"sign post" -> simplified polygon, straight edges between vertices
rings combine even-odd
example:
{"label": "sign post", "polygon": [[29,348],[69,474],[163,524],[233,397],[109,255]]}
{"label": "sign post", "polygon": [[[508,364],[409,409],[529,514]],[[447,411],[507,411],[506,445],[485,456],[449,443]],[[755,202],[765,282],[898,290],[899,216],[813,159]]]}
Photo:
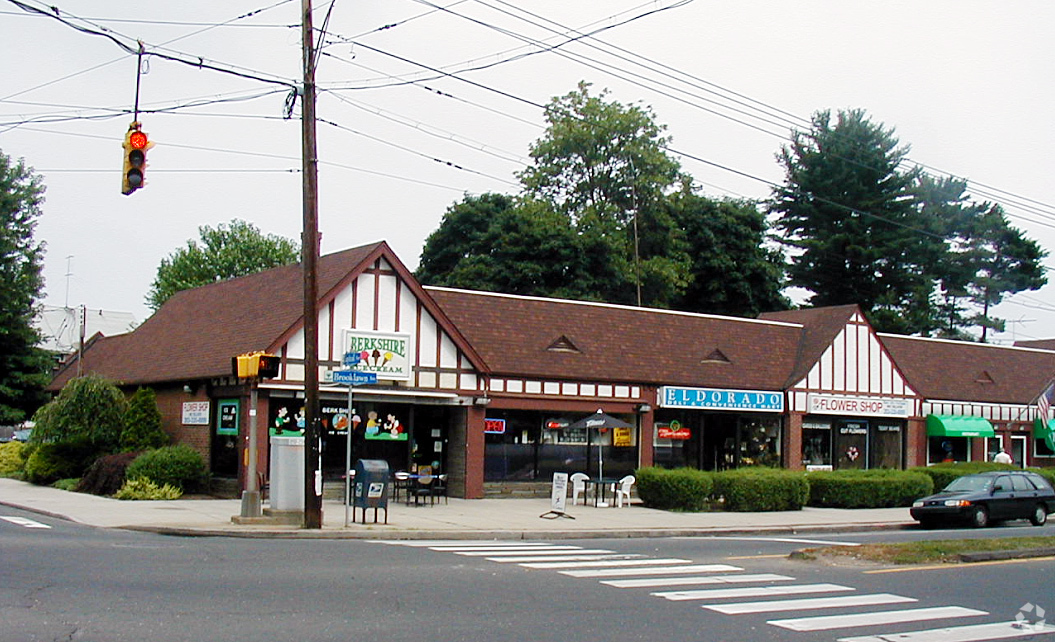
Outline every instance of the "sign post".
{"label": "sign post", "polygon": [[[348,397],[345,472],[345,519],[344,524],[345,528],[349,527],[351,498],[351,460],[353,432],[358,423],[354,411],[354,386],[376,384],[378,376],[374,373],[365,373],[352,370],[338,370],[332,372],[332,382],[348,384]],[[342,362],[347,367],[353,367],[359,363],[359,353],[346,353]],[[387,508],[386,510],[386,523],[387,521]]]}

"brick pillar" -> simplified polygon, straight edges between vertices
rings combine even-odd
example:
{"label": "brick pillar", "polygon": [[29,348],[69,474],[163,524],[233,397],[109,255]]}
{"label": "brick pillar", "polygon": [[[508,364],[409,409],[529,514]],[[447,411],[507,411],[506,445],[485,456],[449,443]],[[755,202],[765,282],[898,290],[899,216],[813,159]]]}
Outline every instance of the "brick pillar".
{"label": "brick pillar", "polygon": [[645,467],[654,465],[654,410],[639,415],[638,454],[638,463],[639,467]]}
{"label": "brick pillar", "polygon": [[907,434],[905,442],[905,464],[906,468],[910,468],[918,466],[925,466],[927,462],[927,446],[926,423],[923,418],[915,418],[907,420]]}
{"label": "brick pillar", "polygon": [[463,452],[464,452],[464,491],[462,496],[467,499],[481,499],[484,495],[484,466],[485,452],[484,421],[486,413],[486,406],[467,406],[466,423],[463,433],[465,437]]}
{"label": "brick pillar", "polygon": [[785,468],[792,470],[803,470],[804,466],[802,456],[802,427],[803,415],[798,413],[789,413],[785,418],[782,441],[784,456]]}

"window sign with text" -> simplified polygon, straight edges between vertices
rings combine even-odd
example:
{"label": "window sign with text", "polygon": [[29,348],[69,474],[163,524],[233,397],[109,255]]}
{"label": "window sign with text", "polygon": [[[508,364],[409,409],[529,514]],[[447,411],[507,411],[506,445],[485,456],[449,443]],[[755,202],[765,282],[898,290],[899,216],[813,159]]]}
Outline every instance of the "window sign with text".
{"label": "window sign with text", "polygon": [[184,425],[202,425],[209,426],[210,401],[194,401],[192,402],[184,402],[182,405],[182,416],[181,423]]}
{"label": "window sign with text", "polygon": [[218,420],[216,434],[234,436],[238,435],[239,429],[239,404],[238,400],[223,400],[218,402]]}

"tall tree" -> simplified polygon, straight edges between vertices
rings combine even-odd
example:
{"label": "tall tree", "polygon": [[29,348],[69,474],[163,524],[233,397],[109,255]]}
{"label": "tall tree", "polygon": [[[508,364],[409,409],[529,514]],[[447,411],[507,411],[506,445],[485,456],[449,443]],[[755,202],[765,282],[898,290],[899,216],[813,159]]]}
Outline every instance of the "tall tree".
{"label": "tall tree", "polygon": [[[596,277],[597,297],[608,302],[635,303],[640,282],[643,304],[666,306],[687,280],[688,260],[678,253],[677,240],[662,230],[663,201],[682,176],[679,164],[664,151],[669,139],[649,108],[607,100],[607,91],[591,96],[588,83],[583,82],[572,92],[552,100],[546,109],[547,132],[529,148],[534,163],[519,174],[525,193],[566,216],[576,228],[588,275]],[[645,287],[645,278],[651,279],[651,287]],[[650,235],[651,242],[640,241]]]}
{"label": "tall tree", "polygon": [[275,235],[261,233],[257,226],[235,218],[229,225],[218,224],[216,228],[205,226],[199,227],[201,245],[194,240],[189,240],[185,247],[178,249],[160,262],[157,273],[145,301],[155,311],[176,292],[218,281],[246,275],[279,266],[295,263],[300,259],[299,245],[296,241]]}
{"label": "tall tree", "polygon": [[768,224],[755,203],[743,200],[712,200],[686,190],[671,196],[670,204],[674,217],[687,242],[692,262],[690,282],[674,305],[677,309],[712,314],[755,316],[763,312],[786,309],[790,302],[780,294],[784,278],[784,256],[777,248],[767,246]]}
{"label": "tall tree", "polygon": [[40,214],[45,189],[41,179],[21,159],[15,162],[0,151],[0,267],[0,280],[4,284],[0,291],[0,424],[13,424],[23,421],[45,400],[43,390],[49,379],[49,357],[38,346],[40,338],[32,323],[36,311],[36,304],[43,287],[41,268],[44,252],[44,243],[35,241],[33,234]]}
{"label": "tall tree", "polygon": [[809,132],[794,132],[791,144],[783,147],[777,158],[785,170],[785,184],[775,189],[769,208],[775,215],[785,243],[793,249],[789,271],[789,284],[810,290],[809,304],[818,306],[854,303],[861,305],[879,330],[912,333],[932,325],[928,314],[919,319],[918,310],[931,308],[932,267],[944,251],[944,238],[924,225],[915,208],[911,190],[918,172],[898,169],[909,149],[900,146],[892,130],[872,122],[862,110],[841,111],[833,118],[829,110],[814,114]]}

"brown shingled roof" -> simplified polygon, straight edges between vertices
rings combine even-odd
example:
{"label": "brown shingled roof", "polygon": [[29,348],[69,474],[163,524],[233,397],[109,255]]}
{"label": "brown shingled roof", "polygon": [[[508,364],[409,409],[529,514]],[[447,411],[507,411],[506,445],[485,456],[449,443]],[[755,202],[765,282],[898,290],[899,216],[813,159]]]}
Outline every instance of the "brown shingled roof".
{"label": "brown shingled roof", "polygon": [[1024,347],[1048,350],[1055,350],[1055,338],[1050,339],[1034,340],[1023,340],[1015,341],[1014,345],[1018,347]]}
{"label": "brown shingled roof", "polygon": [[[794,365],[802,328],[793,324],[675,312],[621,306],[428,287],[427,291],[477,350],[494,375],[613,382],[624,382],[773,390],[780,390]],[[711,357],[717,352],[724,356],[724,360]]]}
{"label": "brown shingled roof", "polygon": [[[300,264],[293,264],[178,292],[132,333],[98,340],[85,352],[82,370],[85,374],[93,372],[128,385],[216,377],[230,374],[230,357],[242,353],[273,348],[277,339],[300,322],[303,311],[303,278]],[[366,261],[382,250],[391,251],[384,241],[320,257],[317,265],[320,300]],[[57,391],[77,372],[74,358],[59,372],[48,388]]]}
{"label": "brown shingled roof", "polygon": [[832,343],[837,335],[845,328],[848,321],[854,314],[860,312],[859,306],[853,304],[849,305],[781,311],[763,314],[758,317],[764,320],[797,323],[804,327],[795,366],[782,388],[791,387],[805,377]]}
{"label": "brown shingled roof", "polygon": [[880,338],[913,388],[926,399],[955,401],[962,400],[996,403],[1031,404],[1055,375],[1055,352],[968,342],[921,338],[882,334]]}

